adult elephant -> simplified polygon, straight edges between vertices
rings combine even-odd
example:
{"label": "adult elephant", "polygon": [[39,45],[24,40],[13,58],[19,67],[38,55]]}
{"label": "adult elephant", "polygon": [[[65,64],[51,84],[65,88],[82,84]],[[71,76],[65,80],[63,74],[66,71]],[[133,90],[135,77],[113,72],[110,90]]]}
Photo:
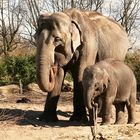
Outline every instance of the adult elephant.
{"label": "adult elephant", "polygon": [[111,57],[119,59],[124,60],[128,47],[128,40],[127,35],[123,28],[116,22],[96,12],[91,12],[83,11],[75,9],[70,9],[63,12],[58,12],[50,14],[44,13],[39,17],[38,24],[38,29],[35,35],[37,50],[36,58],[37,72],[37,79],[39,87],[44,91],[48,93],[45,106],[44,111],[39,120],[52,121],[56,121],[58,120],[56,112],[57,104],[61,91],[62,84],[66,71],[71,71],[74,82],[74,97],[73,102],[74,106],[74,110],[73,114],[70,119],[72,121],[83,121],[87,120],[86,114],[86,110],[84,105],[83,96],[82,80],[83,74],[84,69],[89,65],[94,64],[96,60],[100,60]]}

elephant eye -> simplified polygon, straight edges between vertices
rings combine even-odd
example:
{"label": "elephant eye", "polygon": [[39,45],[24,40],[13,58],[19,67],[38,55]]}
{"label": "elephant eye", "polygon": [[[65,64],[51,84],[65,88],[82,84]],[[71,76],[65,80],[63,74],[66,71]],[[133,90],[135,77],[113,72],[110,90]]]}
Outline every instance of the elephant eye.
{"label": "elephant eye", "polygon": [[96,91],[99,91],[100,90],[99,83],[95,83],[94,87]]}
{"label": "elephant eye", "polygon": [[57,37],[56,36],[54,41],[56,42],[61,41],[62,41],[61,38]]}
{"label": "elephant eye", "polygon": [[62,42],[62,39],[59,37],[55,37],[54,41],[55,43]]}
{"label": "elephant eye", "polygon": [[95,89],[97,87],[99,87],[99,83],[95,83],[94,87],[95,85]]}
{"label": "elephant eye", "polygon": [[56,37],[55,36],[54,41],[55,46],[63,45],[63,42],[61,38],[60,37]]}
{"label": "elephant eye", "polygon": [[94,90],[96,91],[100,91],[100,88],[99,87]]}

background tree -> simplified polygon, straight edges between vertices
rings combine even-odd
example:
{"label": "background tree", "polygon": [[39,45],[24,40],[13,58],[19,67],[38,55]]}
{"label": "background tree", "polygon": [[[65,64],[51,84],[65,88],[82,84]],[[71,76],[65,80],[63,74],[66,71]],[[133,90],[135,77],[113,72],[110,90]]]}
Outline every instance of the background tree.
{"label": "background tree", "polygon": [[1,0],[0,5],[0,22],[1,26],[0,35],[0,54],[8,55],[8,52],[14,50],[17,46],[20,41],[20,32],[19,30],[22,22],[21,11],[20,1],[16,2],[16,1],[5,0]]}
{"label": "background tree", "polygon": [[140,17],[140,12],[139,14],[140,6],[140,1],[138,0],[116,0],[118,1],[110,0],[48,0],[11,0],[1,0],[0,3],[0,53],[8,54],[8,51],[11,51],[17,47],[20,41],[24,41],[25,40],[29,45],[27,46],[35,46],[33,36],[37,28],[37,20],[39,15],[41,11],[45,10],[49,12],[53,12],[62,11],[67,8],[78,8],[88,10],[95,10],[100,12],[115,19],[117,21],[124,27],[130,38],[131,42],[135,45],[137,43],[135,43],[139,38],[139,33],[140,21],[139,23]]}
{"label": "background tree", "polygon": [[132,43],[131,45],[135,44],[135,43],[137,40],[138,35],[140,30],[138,30],[140,26],[140,11],[139,13],[140,9],[140,1],[138,0],[120,0],[118,1],[110,1],[108,5],[109,9],[104,11],[107,13],[108,13],[108,15],[112,17],[117,21],[124,27],[130,38],[131,43]]}

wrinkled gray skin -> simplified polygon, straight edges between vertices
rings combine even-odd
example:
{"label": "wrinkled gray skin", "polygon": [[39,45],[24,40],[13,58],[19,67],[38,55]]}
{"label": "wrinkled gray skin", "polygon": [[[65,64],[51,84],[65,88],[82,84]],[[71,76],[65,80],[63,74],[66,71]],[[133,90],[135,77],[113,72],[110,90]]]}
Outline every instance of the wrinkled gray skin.
{"label": "wrinkled gray skin", "polygon": [[94,64],[96,60],[101,60],[109,57],[113,57],[122,60],[124,60],[128,47],[128,39],[126,33],[120,25],[114,21],[96,12],[84,12],[75,9],[71,9],[66,11],[49,14],[50,13],[44,13],[39,17],[38,24],[38,29],[35,35],[37,50],[36,58],[37,74],[37,79],[39,87],[48,94],[43,114],[40,118],[40,120],[51,121],[57,121],[58,119],[56,113],[57,103],[61,92],[61,88],[63,80],[65,76],[66,71],[71,71],[74,82],[74,97],[73,102],[74,106],[74,110],[73,114],[70,119],[72,121],[83,121],[87,120],[85,107],[83,99],[83,94],[82,82],[83,72],[85,68],[89,65]]}
{"label": "wrinkled gray skin", "polygon": [[99,62],[94,65],[89,66],[84,70],[83,79],[84,98],[85,104],[89,111],[90,121],[93,125],[94,124],[92,110],[95,100],[96,97],[101,96],[102,102],[102,123],[104,124],[108,124],[110,123],[111,113],[112,104],[114,104],[116,109],[116,119],[115,124],[119,124],[124,123],[124,114],[123,114],[125,110],[124,108],[126,105],[128,112],[128,123],[134,123],[135,121],[135,114],[136,94],[136,80],[134,75],[131,69],[121,61],[110,59],[106,59],[104,60]]}

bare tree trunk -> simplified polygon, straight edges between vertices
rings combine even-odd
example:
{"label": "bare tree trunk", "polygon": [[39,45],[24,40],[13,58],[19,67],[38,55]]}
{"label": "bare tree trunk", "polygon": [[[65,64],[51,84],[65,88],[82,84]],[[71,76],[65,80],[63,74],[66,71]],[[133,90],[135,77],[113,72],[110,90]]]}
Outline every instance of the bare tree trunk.
{"label": "bare tree trunk", "polygon": [[0,12],[1,16],[0,17],[1,27],[2,25],[0,37],[2,41],[0,48],[1,46],[1,53],[0,51],[1,55],[3,53],[4,55],[8,55],[8,51],[9,52],[15,49],[20,40],[20,36],[19,35],[17,36],[19,29],[20,25],[21,27],[22,18],[20,18],[20,13],[21,11],[19,3],[20,3],[20,2],[16,5],[14,0],[11,6],[10,1],[10,0],[5,1],[3,0],[2,0],[0,4],[1,4],[0,7],[1,5]]}

